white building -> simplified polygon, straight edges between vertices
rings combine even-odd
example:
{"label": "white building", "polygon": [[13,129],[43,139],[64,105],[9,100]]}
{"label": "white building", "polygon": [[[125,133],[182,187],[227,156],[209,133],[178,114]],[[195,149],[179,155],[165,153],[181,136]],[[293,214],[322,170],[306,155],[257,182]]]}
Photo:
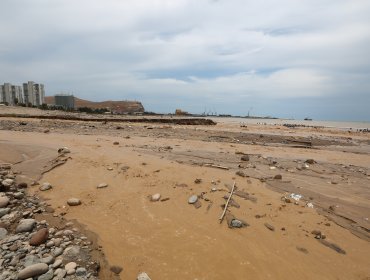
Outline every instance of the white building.
{"label": "white building", "polygon": [[9,83],[4,83],[0,88],[0,103],[6,103],[10,105],[22,104],[26,104],[28,106],[39,106],[45,103],[45,94],[44,85],[35,83],[32,81],[26,82],[28,83],[23,83],[23,87],[21,86],[13,85]]}

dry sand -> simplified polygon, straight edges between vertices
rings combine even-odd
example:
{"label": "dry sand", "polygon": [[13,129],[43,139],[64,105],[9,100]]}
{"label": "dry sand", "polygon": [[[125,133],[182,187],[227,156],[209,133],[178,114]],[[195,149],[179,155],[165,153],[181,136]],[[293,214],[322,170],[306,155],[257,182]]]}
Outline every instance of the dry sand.
{"label": "dry sand", "polygon": [[[370,252],[369,233],[370,201],[369,174],[370,164],[369,135],[355,133],[349,138],[345,132],[306,129],[292,130],[283,127],[251,126],[247,129],[226,123],[211,127],[195,126],[124,124],[117,130],[117,125],[60,121],[22,120],[22,126],[16,118],[1,119],[0,144],[0,160],[10,162],[30,180],[48,181],[55,187],[39,195],[48,200],[58,214],[62,214],[67,219],[75,219],[95,233],[110,265],[118,265],[124,267],[119,279],[135,279],[139,272],[146,271],[152,279],[366,279],[370,279]],[[230,213],[250,224],[247,228],[229,229],[225,220],[221,225],[219,219],[228,190],[225,184],[232,185],[234,179],[239,190],[244,190],[256,198],[256,202],[233,196],[241,208],[229,207]],[[38,178],[40,172],[50,159],[56,155],[56,149],[66,146],[72,151],[67,162]],[[292,135],[301,140],[305,137],[313,137],[315,145],[312,149],[296,148],[283,140]],[[301,194],[314,205],[314,209],[306,207],[306,199],[296,204],[281,201],[284,192]],[[336,244],[347,253],[341,254],[325,246],[310,233],[314,230],[321,230],[328,242]],[[197,209],[187,202],[191,194],[202,195],[201,207]],[[65,201],[71,197],[81,198],[82,206],[69,208]],[[147,197],[156,193],[169,200],[152,202]],[[302,170],[298,170],[310,157],[317,162]],[[250,154],[250,162],[240,161],[241,152]],[[206,163],[228,167],[229,170],[206,167]],[[107,182],[108,188],[96,189],[97,184]],[[235,176],[235,171],[243,171],[248,177]],[[274,232],[267,229],[265,223],[274,225]],[[282,180],[271,179],[276,174],[282,174]],[[199,185],[193,182],[198,178],[203,180]],[[33,187],[30,191],[37,193],[39,188]],[[282,137],[279,141],[270,135]],[[52,132],[43,133],[46,128]]]}

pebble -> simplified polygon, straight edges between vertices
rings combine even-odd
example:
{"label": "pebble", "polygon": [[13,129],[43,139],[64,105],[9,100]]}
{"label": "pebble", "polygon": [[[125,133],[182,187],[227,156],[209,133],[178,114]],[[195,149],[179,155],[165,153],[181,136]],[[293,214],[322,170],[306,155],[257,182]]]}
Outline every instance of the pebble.
{"label": "pebble", "polygon": [[274,176],[274,179],[279,180],[283,179],[282,178],[282,175],[280,174],[278,174]]}
{"label": "pebble", "polygon": [[47,256],[43,258],[40,259],[40,262],[48,264],[50,264],[54,261],[54,257],[50,255],[48,256]]}
{"label": "pebble", "polygon": [[10,213],[10,208],[0,208],[0,218],[9,213]]}
{"label": "pebble", "polygon": [[70,149],[66,147],[61,147],[63,148],[59,148],[58,151],[59,154],[63,154],[70,153]]}
{"label": "pebble", "polygon": [[188,199],[188,203],[191,204],[193,204],[197,202],[198,200],[198,196],[197,195],[193,195]]}
{"label": "pebble", "polygon": [[103,188],[109,187],[108,186],[108,184],[106,183],[101,183],[97,186],[98,189]]}
{"label": "pebble", "polygon": [[123,269],[122,267],[114,265],[115,266],[111,266],[110,269],[113,273],[118,274],[116,275],[120,274]]}
{"label": "pebble", "polygon": [[18,273],[18,279],[25,279],[33,277],[38,276],[47,272],[48,270],[48,265],[44,263],[39,263],[27,267],[22,270]]}
{"label": "pebble", "polygon": [[14,184],[14,180],[10,179],[6,179],[2,181],[2,185],[5,187],[7,187],[7,188],[12,186]]}
{"label": "pebble", "polygon": [[0,208],[2,208],[7,206],[9,202],[9,198],[6,196],[0,196]]}
{"label": "pebble", "polygon": [[31,237],[29,244],[33,246],[37,246],[41,244],[45,243],[49,235],[49,232],[47,228],[43,228],[39,230]]}
{"label": "pebble", "polygon": [[157,193],[152,195],[150,200],[153,202],[159,201],[161,197],[161,194]]}
{"label": "pebble", "polygon": [[52,265],[53,268],[58,268],[62,263],[63,262],[62,259],[56,259],[54,263]]}
{"label": "pebble", "polygon": [[43,186],[40,186],[39,190],[42,191],[46,191],[52,188],[52,185],[50,183],[46,182],[41,185]]}
{"label": "pebble", "polygon": [[77,198],[71,198],[67,200],[67,204],[70,206],[77,206],[81,204],[81,201]]}
{"label": "pebble", "polygon": [[34,219],[24,219],[20,220],[19,224],[16,229],[16,233],[28,232],[32,231],[36,223],[36,220]]}
{"label": "pebble", "polygon": [[72,269],[76,269],[77,265],[75,262],[70,262],[65,265],[65,270],[67,270],[67,271]]}
{"label": "pebble", "polygon": [[56,257],[62,254],[63,252],[63,248],[56,248],[52,253],[53,256]]}
{"label": "pebble", "polygon": [[49,280],[53,279],[54,275],[54,272],[51,268],[48,272],[38,277],[37,280]]}
{"label": "pebble", "polygon": [[85,276],[87,273],[86,269],[82,267],[80,267],[76,269],[76,276]]}
{"label": "pebble", "polygon": [[4,228],[0,228],[0,240],[1,240],[6,237],[8,233],[6,229]]}
{"label": "pebble", "polygon": [[241,157],[241,161],[249,161],[250,159],[248,155],[244,155]]}
{"label": "pebble", "polygon": [[265,227],[271,231],[275,231],[275,227],[267,223],[263,224],[265,225]]}

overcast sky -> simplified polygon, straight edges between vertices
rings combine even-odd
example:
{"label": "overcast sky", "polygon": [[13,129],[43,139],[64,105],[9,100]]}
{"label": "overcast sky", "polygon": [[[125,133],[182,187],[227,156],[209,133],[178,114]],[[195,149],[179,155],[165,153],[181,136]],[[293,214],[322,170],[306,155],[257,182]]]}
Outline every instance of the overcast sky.
{"label": "overcast sky", "polygon": [[107,100],[137,100],[142,102],[146,110],[158,112],[173,112],[177,107],[193,113],[213,112],[238,115],[256,115],[334,120],[370,120],[370,0],[208,0],[1,0],[0,11],[0,83],[7,82],[18,84],[29,80],[44,83],[47,95],[53,95],[60,92],[70,92],[81,98],[98,101]]}

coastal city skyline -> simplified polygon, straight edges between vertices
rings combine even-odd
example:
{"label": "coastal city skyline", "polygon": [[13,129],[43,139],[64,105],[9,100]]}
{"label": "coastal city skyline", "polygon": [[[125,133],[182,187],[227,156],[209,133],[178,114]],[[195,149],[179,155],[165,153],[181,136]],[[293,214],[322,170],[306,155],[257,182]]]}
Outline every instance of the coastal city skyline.
{"label": "coastal city skyline", "polygon": [[[49,95],[67,91],[81,98],[93,101],[114,100],[137,100],[143,103],[147,110],[162,113],[174,112],[178,108],[193,113],[202,113],[206,110],[221,114],[269,116],[302,119],[306,117],[324,120],[370,121],[368,106],[370,102],[370,82],[368,78],[370,67],[368,48],[370,41],[370,3],[366,1],[299,1],[267,1],[260,3],[249,1],[157,1],[149,3],[145,1],[81,1],[77,3],[68,0],[50,3],[33,0],[22,3],[20,10],[18,1],[4,0],[0,13],[0,22],[2,38],[0,49],[0,69],[3,81],[15,84],[19,81],[38,80],[47,85]],[[17,17],[7,16],[16,13]]]}

